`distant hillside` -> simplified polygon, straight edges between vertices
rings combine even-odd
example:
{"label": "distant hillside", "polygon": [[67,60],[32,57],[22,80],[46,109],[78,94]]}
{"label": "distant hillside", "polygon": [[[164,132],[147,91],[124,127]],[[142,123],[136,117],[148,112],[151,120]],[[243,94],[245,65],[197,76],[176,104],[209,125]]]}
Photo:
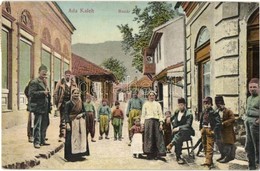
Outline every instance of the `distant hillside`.
{"label": "distant hillside", "polygon": [[136,75],[139,79],[142,74],[141,73],[136,71],[136,70],[132,65],[132,59],[129,55],[125,55],[121,47],[121,42],[119,41],[107,41],[107,42],[95,44],[84,44],[80,43],[72,45],[72,52],[80,56],[85,58],[90,61],[98,65],[99,65],[103,62],[105,58],[113,57],[123,62],[123,63],[127,69],[127,75],[131,76],[130,77],[130,80],[133,80]]}

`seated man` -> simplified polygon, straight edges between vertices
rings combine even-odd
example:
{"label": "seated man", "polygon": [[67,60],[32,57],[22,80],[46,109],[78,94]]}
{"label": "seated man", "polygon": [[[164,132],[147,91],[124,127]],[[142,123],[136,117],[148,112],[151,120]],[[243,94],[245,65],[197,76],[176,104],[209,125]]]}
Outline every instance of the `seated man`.
{"label": "seated man", "polygon": [[193,128],[192,129],[193,116],[191,112],[186,109],[185,104],[185,100],[184,98],[180,98],[179,100],[178,98],[178,111],[177,109],[171,118],[173,137],[173,138],[171,142],[167,147],[167,150],[171,150],[172,147],[175,146],[176,159],[177,159],[178,164],[184,164],[184,160],[181,156],[182,152],[182,148],[183,142],[189,139],[190,137],[195,135],[195,132]]}

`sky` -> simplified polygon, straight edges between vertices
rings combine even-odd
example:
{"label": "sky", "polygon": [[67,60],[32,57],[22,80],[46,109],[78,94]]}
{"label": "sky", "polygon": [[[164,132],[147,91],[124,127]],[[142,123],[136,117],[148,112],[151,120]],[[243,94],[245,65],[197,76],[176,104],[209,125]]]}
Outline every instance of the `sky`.
{"label": "sky", "polygon": [[142,9],[147,6],[147,1],[119,1],[115,2],[111,1],[78,1],[74,2],[70,1],[57,1],[58,4],[63,11],[69,19],[76,29],[72,36],[72,44],[81,43],[92,43],[90,44],[98,43],[102,43],[106,41],[122,41],[122,35],[116,25],[127,24],[133,28],[135,33],[137,33],[138,27],[137,23],[133,21],[135,16],[132,11],[136,5]]}

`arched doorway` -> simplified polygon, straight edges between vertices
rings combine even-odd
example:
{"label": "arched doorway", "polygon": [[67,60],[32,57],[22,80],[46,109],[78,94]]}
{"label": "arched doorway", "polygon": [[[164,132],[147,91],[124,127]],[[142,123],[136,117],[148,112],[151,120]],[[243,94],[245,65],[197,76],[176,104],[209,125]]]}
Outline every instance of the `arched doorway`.
{"label": "arched doorway", "polygon": [[197,65],[198,69],[198,85],[197,90],[198,94],[198,110],[196,113],[196,119],[199,120],[200,116],[200,112],[201,114],[203,107],[202,99],[210,95],[210,77],[211,73],[210,64],[210,37],[208,29],[206,27],[202,27],[200,30],[198,35],[197,38],[195,46],[195,64]]}
{"label": "arched doorway", "polygon": [[247,24],[247,83],[249,82],[251,78],[255,78],[253,77],[259,78],[259,7],[250,17]]}

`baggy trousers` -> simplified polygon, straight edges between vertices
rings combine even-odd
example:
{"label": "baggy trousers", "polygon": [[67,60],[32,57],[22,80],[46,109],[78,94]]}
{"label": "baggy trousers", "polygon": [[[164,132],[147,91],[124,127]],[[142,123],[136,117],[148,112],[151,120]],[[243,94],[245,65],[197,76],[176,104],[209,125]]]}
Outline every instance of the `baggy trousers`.
{"label": "baggy trousers", "polygon": [[213,162],[213,156],[214,140],[214,133],[210,128],[204,127],[206,128],[202,128],[201,131],[202,139],[202,143],[204,148],[206,160],[205,159],[205,164],[211,165]]}
{"label": "baggy trousers", "polygon": [[87,112],[87,120],[86,124],[87,122],[87,127],[86,128],[88,129],[87,133],[89,134],[90,132],[91,138],[94,138],[95,134],[95,124],[94,113],[92,112]]}
{"label": "baggy trousers", "polygon": [[100,136],[103,136],[104,132],[107,137],[109,133],[109,120],[108,115],[100,115],[100,121],[99,125],[100,131]]}

